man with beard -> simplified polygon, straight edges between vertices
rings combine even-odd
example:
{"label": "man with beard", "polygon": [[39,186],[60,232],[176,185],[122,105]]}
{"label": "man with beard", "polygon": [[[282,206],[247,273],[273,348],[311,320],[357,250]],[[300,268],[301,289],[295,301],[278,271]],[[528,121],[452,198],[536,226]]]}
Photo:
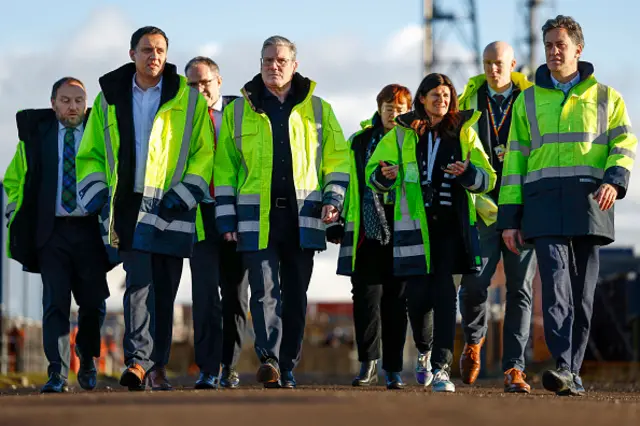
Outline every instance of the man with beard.
{"label": "man with beard", "polygon": [[51,109],[33,109],[20,111],[17,115],[19,142],[17,151],[5,174],[4,187],[8,197],[7,216],[9,220],[8,255],[22,264],[25,270],[41,274],[43,285],[43,346],[49,364],[48,369],[49,380],[42,389],[42,393],[57,393],[69,391],[67,381],[70,359],[70,307],[72,294],[79,307],[76,352],[80,360],[80,367],[77,375],[80,386],[87,391],[95,388],[97,376],[94,357],[100,357],[100,330],[105,314],[105,300],[109,295],[105,272],[111,267],[100,233],[99,220],[87,211],[79,201],[79,193],[76,182],[76,153],[84,131],[87,112],[85,87],[81,81],[72,77],[65,77],[54,83],[51,95]]}

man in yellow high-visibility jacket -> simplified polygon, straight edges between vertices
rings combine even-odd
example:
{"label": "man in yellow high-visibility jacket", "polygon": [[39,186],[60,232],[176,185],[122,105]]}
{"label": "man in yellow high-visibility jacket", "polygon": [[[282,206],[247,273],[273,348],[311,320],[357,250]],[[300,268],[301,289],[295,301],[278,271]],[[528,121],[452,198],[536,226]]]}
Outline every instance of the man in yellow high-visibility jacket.
{"label": "man in yellow high-visibility jacket", "polygon": [[[521,92],[532,85],[523,74],[514,71],[516,63],[513,48],[505,42],[498,41],[488,44],[483,53],[484,73],[470,79],[460,99],[460,108],[482,111],[482,117],[474,127],[477,132],[492,165],[498,175],[498,182],[495,189],[488,194],[476,196],[476,205],[480,218],[478,225],[483,265],[480,273],[463,276],[460,287],[460,308],[465,339],[465,344],[460,360],[460,369],[463,383],[473,384],[480,372],[481,360],[481,349],[487,333],[487,305],[488,289],[499,262],[502,257],[506,279],[506,306],[502,340],[503,354],[502,359],[505,392],[529,393],[530,387],[525,380],[525,351],[529,336],[532,307],[532,284],[536,269],[535,253],[531,247],[523,248],[518,256],[510,252],[504,244],[496,223],[498,197],[505,153],[508,140],[513,104]],[[484,214],[483,206],[489,206],[492,214]]]}
{"label": "man in yellow high-visibility jacket", "polygon": [[72,294],[78,306],[78,330],[75,347],[80,363],[77,376],[80,386],[86,390],[95,389],[97,382],[97,371],[93,357],[100,357],[100,332],[106,312],[105,299],[110,295],[105,273],[112,268],[100,234],[100,221],[82,207],[76,181],[75,156],[86,126],[87,109],[85,85],[74,77],[64,77],[53,84],[50,109],[30,109],[19,111],[16,116],[19,141],[15,156],[8,167],[3,182],[8,204],[6,214],[8,219],[7,256],[22,264],[25,271],[42,274],[42,343],[48,366],[49,381],[40,390],[44,393],[68,392],[68,376],[70,368],[70,311]]}
{"label": "man in yellow high-visibility jacket", "polygon": [[585,392],[579,374],[588,341],[599,263],[598,248],[614,241],[614,202],[626,195],[637,144],[623,99],[616,90],[595,81],[593,64],[579,61],[584,45],[581,26],[570,17],[560,15],[547,21],[542,28],[547,62],[536,71],[535,86],[524,91],[515,103],[499,201],[498,225],[510,250],[518,252],[517,245],[526,240],[534,243],[541,276],[545,339],[558,368],[543,373],[543,387],[560,395],[578,395]]}
{"label": "man in yellow high-visibility jacket", "polygon": [[172,390],[165,371],[169,358],[172,335],[173,309],[184,260],[191,255],[195,237],[196,206],[207,193],[213,165],[213,131],[205,99],[178,74],[175,65],[166,63],[168,40],[165,33],[157,27],[143,27],[132,35],[129,55],[133,61],[99,78],[102,92],[96,98],[77,157],[78,191],[88,212],[99,213],[110,245],[117,248],[127,275],[124,299],[124,356],[127,367],[119,382],[131,390],[143,389],[148,375],[154,390]]}
{"label": "man in yellow high-visibility jacket", "polygon": [[226,108],[215,157],[215,190],[217,227],[227,240],[237,239],[238,250],[242,252],[245,275],[251,289],[250,309],[255,333],[255,350],[262,364],[256,378],[267,387],[295,388],[293,369],[299,360],[304,332],[307,301],[306,294],[311,277],[315,250],[326,250],[325,225],[336,221],[343,207],[344,197],[349,178],[349,153],[347,143],[330,105],[313,94],[315,83],[297,73],[296,46],[284,37],[274,36],[265,41],[262,48],[261,73],[245,85],[241,97]]}

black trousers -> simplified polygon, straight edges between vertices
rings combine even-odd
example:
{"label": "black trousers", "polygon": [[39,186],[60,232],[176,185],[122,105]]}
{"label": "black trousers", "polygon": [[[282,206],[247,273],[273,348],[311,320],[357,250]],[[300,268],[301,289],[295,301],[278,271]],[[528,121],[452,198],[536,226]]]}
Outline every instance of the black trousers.
{"label": "black trousers", "polygon": [[453,271],[461,256],[460,252],[462,240],[455,226],[457,222],[453,211],[450,216],[442,215],[437,217],[428,214],[429,237],[431,260],[431,270],[429,275],[408,277],[406,285],[407,307],[416,345],[419,351],[428,350],[430,346],[428,342],[433,341],[431,362],[434,369],[442,369],[450,371],[453,360],[453,354],[455,337],[457,306],[457,292],[453,277]]}
{"label": "black trousers", "polygon": [[223,241],[219,238],[208,238],[203,241],[196,243],[190,261],[192,282],[195,361],[201,371],[217,374],[221,364],[234,368],[239,358],[246,330],[249,299],[248,290],[248,282],[242,279],[242,270],[241,255],[236,250],[236,243]]}
{"label": "black trousers", "polygon": [[388,372],[401,372],[403,368],[403,354],[407,328],[407,317],[405,293],[405,282],[393,276],[393,250],[392,243],[382,247],[379,242],[365,239],[357,250],[355,270],[352,277],[353,313],[358,356],[360,362],[376,360],[381,357],[380,347],[382,342],[382,368]]}
{"label": "black trousers", "polygon": [[70,325],[69,317],[72,294],[79,307],[78,316],[78,333],[76,337],[76,344],[79,352],[85,357],[100,357],[100,331],[106,312],[105,301],[109,294],[104,265],[106,253],[95,217],[83,218],[55,218],[52,236],[39,250],[39,263],[43,285],[43,343],[45,354],[49,363],[48,373],[57,372],[64,377],[68,376],[70,357],[70,347],[69,343]]}

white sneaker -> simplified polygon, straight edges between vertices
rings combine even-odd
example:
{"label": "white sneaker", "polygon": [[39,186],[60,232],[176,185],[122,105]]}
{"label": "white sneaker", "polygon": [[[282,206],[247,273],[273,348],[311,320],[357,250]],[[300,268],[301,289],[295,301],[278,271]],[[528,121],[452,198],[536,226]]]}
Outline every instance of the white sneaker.
{"label": "white sneaker", "polygon": [[431,373],[432,368],[430,360],[431,353],[429,350],[428,352],[420,353],[418,355],[416,367],[415,371],[415,375],[417,382],[421,385],[428,387],[432,382],[434,377],[432,371]]}
{"label": "white sneaker", "polygon": [[449,374],[446,369],[448,367],[446,366],[442,369],[435,370],[432,386],[434,392],[455,392],[455,386],[450,379]]}

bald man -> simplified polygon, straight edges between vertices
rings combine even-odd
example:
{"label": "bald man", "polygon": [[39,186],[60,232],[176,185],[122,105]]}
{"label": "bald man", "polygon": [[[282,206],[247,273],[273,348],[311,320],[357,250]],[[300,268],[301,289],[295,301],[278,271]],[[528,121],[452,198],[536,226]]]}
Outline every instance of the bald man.
{"label": "bald man", "polygon": [[460,99],[460,108],[478,110],[483,113],[475,128],[498,175],[496,187],[491,193],[477,198],[476,204],[479,220],[478,227],[483,263],[482,270],[476,275],[464,275],[460,290],[460,306],[465,338],[465,345],[460,361],[460,366],[463,382],[467,384],[475,383],[480,371],[480,352],[487,332],[487,296],[491,279],[502,256],[506,278],[506,308],[503,335],[503,364],[505,392],[530,393],[530,386],[526,383],[524,354],[529,335],[532,306],[532,283],[536,268],[535,252],[529,247],[522,247],[519,255],[512,253],[505,245],[497,228],[496,219],[498,197],[511,120],[512,105],[520,92],[532,85],[523,74],[514,71],[516,63],[512,46],[505,42],[497,41],[488,45],[483,52],[484,73],[470,79]]}

